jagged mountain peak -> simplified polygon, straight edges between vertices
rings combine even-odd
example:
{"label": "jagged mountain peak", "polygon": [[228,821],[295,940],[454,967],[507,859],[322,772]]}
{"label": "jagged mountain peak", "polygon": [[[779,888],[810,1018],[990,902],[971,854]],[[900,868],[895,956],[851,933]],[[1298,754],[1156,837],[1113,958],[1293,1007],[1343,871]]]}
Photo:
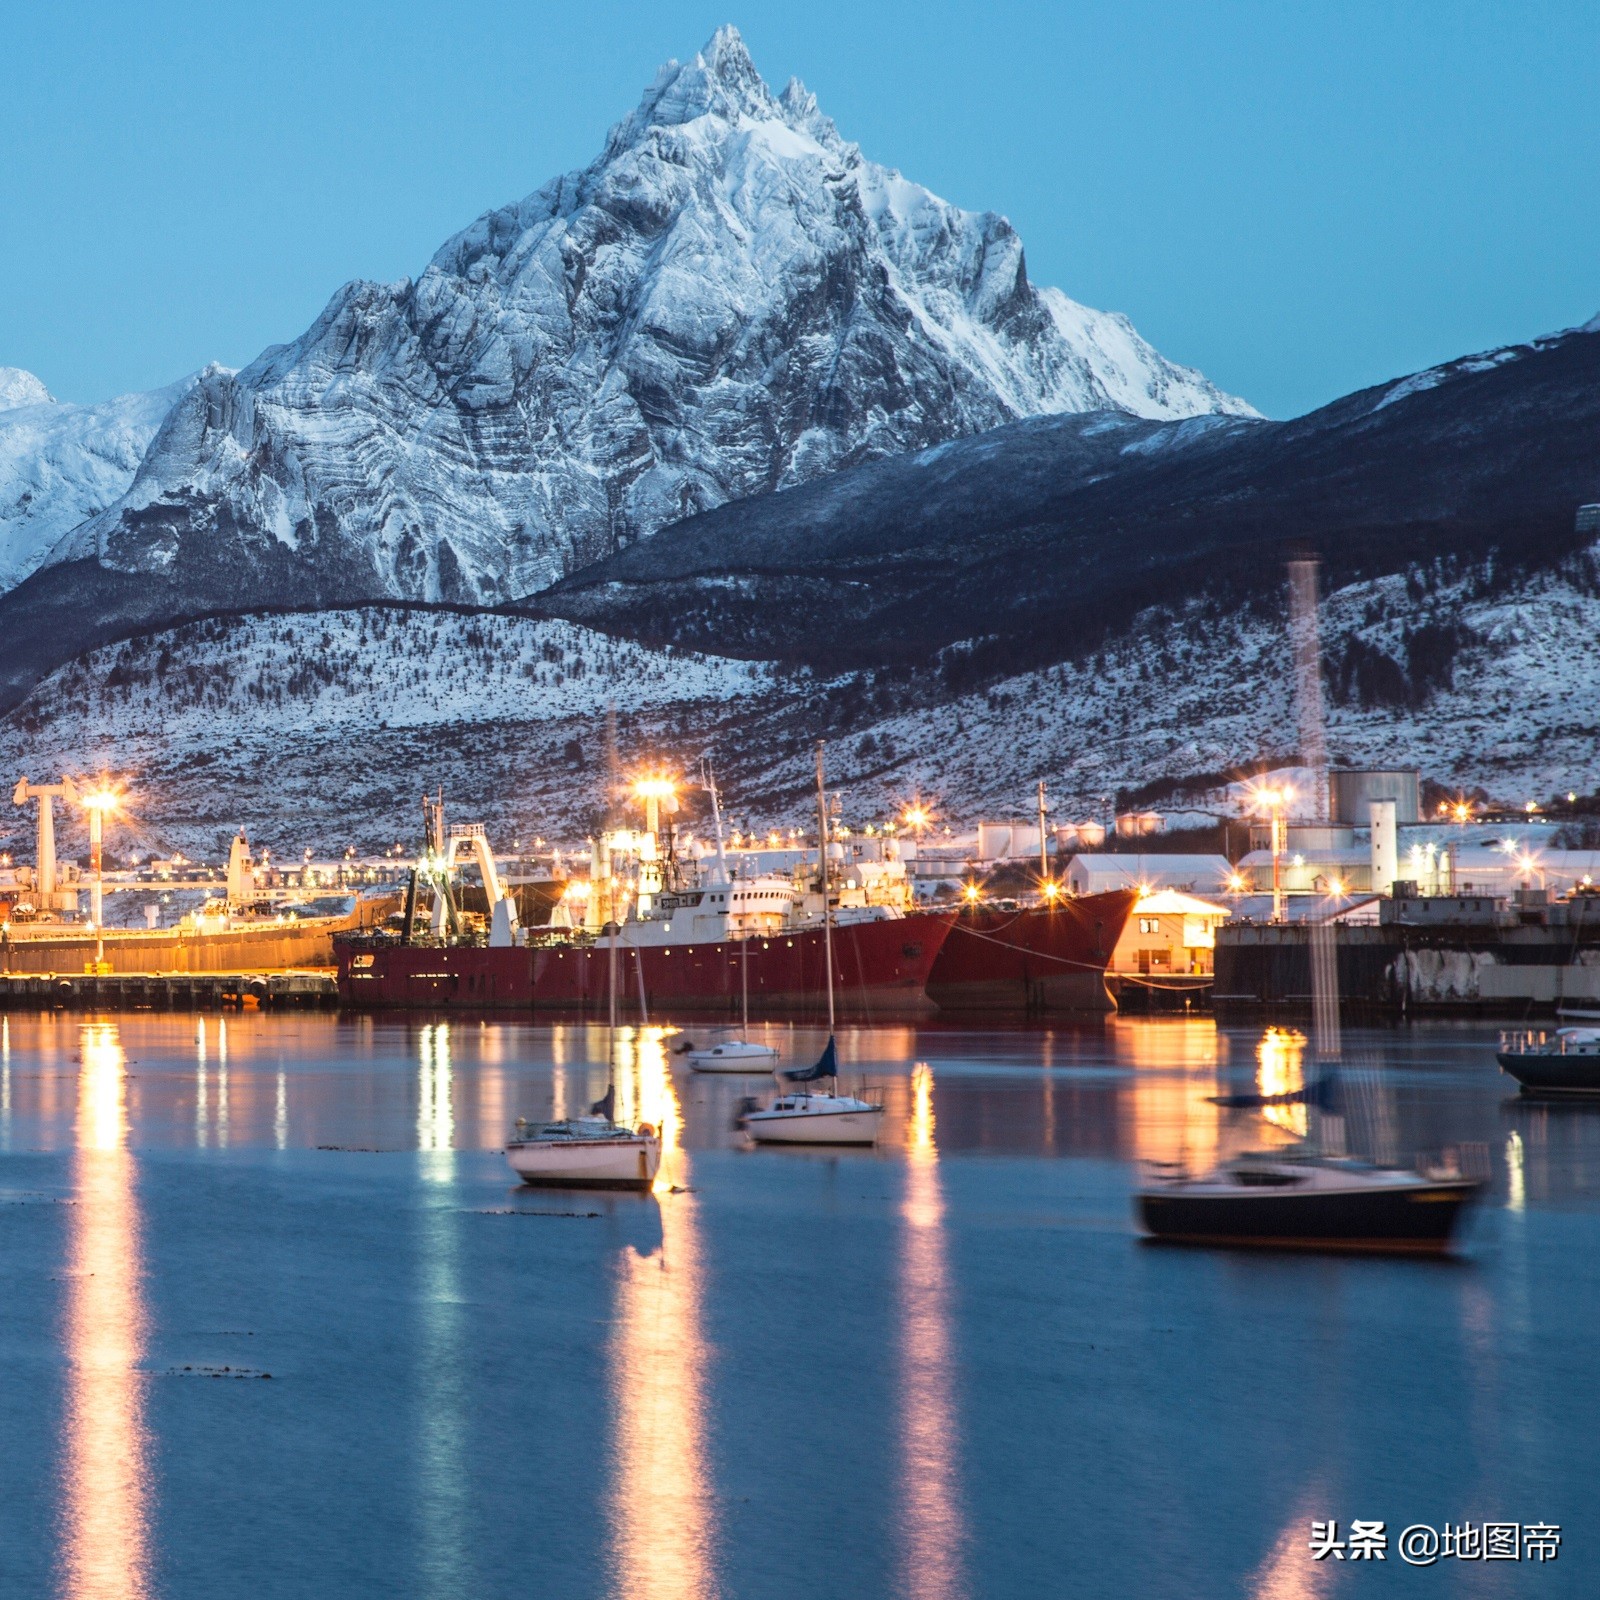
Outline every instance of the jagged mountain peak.
{"label": "jagged mountain peak", "polygon": [[0,411],[54,403],[54,398],[40,379],[24,369],[10,366],[0,366]]}
{"label": "jagged mountain peak", "polygon": [[780,106],[760,74],[737,28],[728,23],[718,28],[702,50],[685,64],[674,60],[664,64],[633,114],[618,125],[612,137],[652,126],[682,125],[708,115],[735,122],[742,117],[762,119],[780,115]]}
{"label": "jagged mountain peak", "polygon": [[124,395],[91,406],[56,402],[38,378],[17,368],[0,368],[0,589],[8,589],[48,562],[77,527],[120,500],[128,491],[151,442],[192,379],[146,393]]}
{"label": "jagged mountain peak", "polygon": [[731,500],[799,484],[851,463],[924,448],[1025,416],[1106,409],[1167,420],[1251,409],[1155,352],[1120,315],[1092,311],[1030,282],[1020,239],[1005,218],[952,205],[847,143],[797,79],[775,96],[734,28],[721,28],[692,60],[665,66],[592,163],[482,216],[443,245],[415,281],[347,283],[300,339],[269,349],[237,374],[209,371],[155,442],[124,501],[78,531],[59,553],[204,589],[207,604],[235,588],[355,600],[385,598],[496,604],[519,599],[671,523]]}

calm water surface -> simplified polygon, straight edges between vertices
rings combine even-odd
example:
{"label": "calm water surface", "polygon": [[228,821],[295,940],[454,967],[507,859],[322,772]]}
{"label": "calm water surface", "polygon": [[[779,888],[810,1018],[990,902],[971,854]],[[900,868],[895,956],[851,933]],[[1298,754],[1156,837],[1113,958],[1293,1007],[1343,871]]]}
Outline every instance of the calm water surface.
{"label": "calm water surface", "polygon": [[[853,1078],[881,1086],[891,1110],[878,1152],[748,1151],[730,1127],[739,1099],[762,1081],[696,1077],[672,1062],[662,1030],[618,1031],[619,1115],[661,1123],[668,1147],[654,1196],[573,1195],[516,1189],[498,1150],[513,1117],[579,1111],[606,1089],[607,1036],[597,1028],[269,1017],[57,1016],[0,1020],[0,1595],[124,1600],[301,1597],[772,1597],[1526,1595],[1600,1594],[1600,1109],[1519,1104],[1480,1025],[1346,1034],[1352,1081],[1332,1137],[1386,1159],[1481,1144],[1495,1185],[1454,1264],[1239,1254],[1142,1246],[1128,1198],[1142,1159],[1200,1159],[1293,1136],[1301,1110],[1221,1111],[1208,1094],[1298,1081],[1299,1037],[1191,1020],[1012,1030],[877,1026],[840,1035]],[[1566,1542],[1556,1564],[1316,1565],[1306,1552],[1311,1520],[1559,1522]],[[796,1060],[821,1047],[814,1031],[769,1030]]]}

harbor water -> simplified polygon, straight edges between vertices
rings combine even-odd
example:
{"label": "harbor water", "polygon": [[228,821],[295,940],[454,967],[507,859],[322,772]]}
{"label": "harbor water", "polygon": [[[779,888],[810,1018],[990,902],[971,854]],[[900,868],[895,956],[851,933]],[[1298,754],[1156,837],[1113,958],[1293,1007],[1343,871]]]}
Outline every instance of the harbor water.
{"label": "harbor water", "polygon": [[[0,1018],[0,1595],[132,1600],[436,1597],[440,1600],[1039,1596],[1593,1595],[1600,1586],[1597,1324],[1600,1320],[1600,1106],[1530,1104],[1495,1067],[1491,1026],[1446,1023],[1346,1032],[1340,1113],[1318,1135],[1389,1162],[1451,1150],[1488,1163],[1492,1182],[1455,1258],[1440,1262],[1163,1248],[1139,1239],[1129,1200],[1143,1161],[1203,1162],[1305,1133],[1305,1105],[1226,1110],[1210,1095],[1292,1089],[1309,1069],[1298,1033],[1189,1017],[1021,1027],[882,1024],[840,1033],[847,1086],[875,1085],[889,1106],[878,1150],[750,1150],[733,1126],[742,1096],[770,1092],[771,1078],[695,1077],[673,1055],[667,1030],[479,1021],[246,1013],[225,1016],[16,1014]],[[499,1148],[515,1118],[579,1113],[605,1092],[614,1056],[619,1118],[657,1124],[666,1149],[654,1194],[536,1192],[514,1185]],[[1403,1527],[1492,1522],[1558,1526],[1558,1560],[1446,1561],[1421,1576],[1397,1557]],[[1312,1560],[1312,1522],[1383,1521],[1386,1560]],[[814,1028],[756,1028],[796,1063],[821,1049]]]}

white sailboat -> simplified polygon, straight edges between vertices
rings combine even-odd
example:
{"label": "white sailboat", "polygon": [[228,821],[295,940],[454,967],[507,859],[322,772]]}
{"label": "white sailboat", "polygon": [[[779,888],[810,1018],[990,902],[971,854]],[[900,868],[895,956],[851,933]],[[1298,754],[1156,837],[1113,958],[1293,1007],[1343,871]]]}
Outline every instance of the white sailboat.
{"label": "white sailboat", "polygon": [[531,1124],[521,1117],[505,1150],[509,1165],[523,1183],[539,1186],[649,1190],[660,1167],[661,1146],[658,1132],[647,1123],[632,1130],[613,1121],[614,1087],[587,1115],[546,1124]]}
{"label": "white sailboat", "polygon": [[551,1187],[650,1190],[661,1164],[661,1138],[658,1130],[645,1122],[633,1128],[615,1122],[615,1044],[617,1025],[617,955],[614,921],[610,933],[608,1084],[606,1094],[583,1116],[538,1125],[518,1117],[514,1134],[505,1147],[508,1163],[524,1184]]}
{"label": "white sailboat", "polygon": [[[770,1106],[746,1112],[741,1121],[747,1134],[755,1143],[797,1145],[874,1145],[885,1106],[851,1095],[810,1087],[782,1092]],[[833,960],[828,875],[829,833],[824,782],[822,741],[818,741],[816,757],[819,823],[819,860],[824,922],[829,1037],[820,1058],[812,1067],[777,1073],[780,1082],[808,1085],[826,1080],[837,1083]]]}
{"label": "white sailboat", "polygon": [[[748,950],[750,931],[745,929],[740,941],[741,995],[741,1027],[738,1037],[720,1040],[702,1047],[684,1040],[677,1052],[685,1055],[692,1070],[703,1073],[738,1073],[765,1072],[780,1054],[776,1049],[749,1039],[749,1015]],[[713,808],[718,864],[722,885],[732,887],[726,860],[719,799],[713,776],[708,767],[705,777]]]}

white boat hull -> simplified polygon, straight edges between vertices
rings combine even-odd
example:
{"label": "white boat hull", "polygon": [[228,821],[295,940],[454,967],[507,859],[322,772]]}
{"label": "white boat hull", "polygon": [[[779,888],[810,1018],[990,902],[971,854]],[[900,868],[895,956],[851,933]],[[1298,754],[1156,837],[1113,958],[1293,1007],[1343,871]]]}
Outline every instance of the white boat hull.
{"label": "white boat hull", "polygon": [[660,1167],[660,1139],[640,1135],[592,1140],[573,1139],[515,1142],[506,1147],[507,1161],[522,1182],[533,1185],[588,1188],[650,1189]]}
{"label": "white boat hull", "polygon": [[772,1064],[778,1057],[778,1051],[772,1048],[744,1043],[737,1043],[688,1052],[687,1058],[692,1070],[703,1073],[762,1074],[770,1070]]}
{"label": "white boat hull", "polygon": [[744,1126],[751,1139],[760,1144],[814,1145],[872,1145],[876,1143],[883,1107],[870,1107],[861,1110],[781,1112],[751,1112],[744,1118]]}

